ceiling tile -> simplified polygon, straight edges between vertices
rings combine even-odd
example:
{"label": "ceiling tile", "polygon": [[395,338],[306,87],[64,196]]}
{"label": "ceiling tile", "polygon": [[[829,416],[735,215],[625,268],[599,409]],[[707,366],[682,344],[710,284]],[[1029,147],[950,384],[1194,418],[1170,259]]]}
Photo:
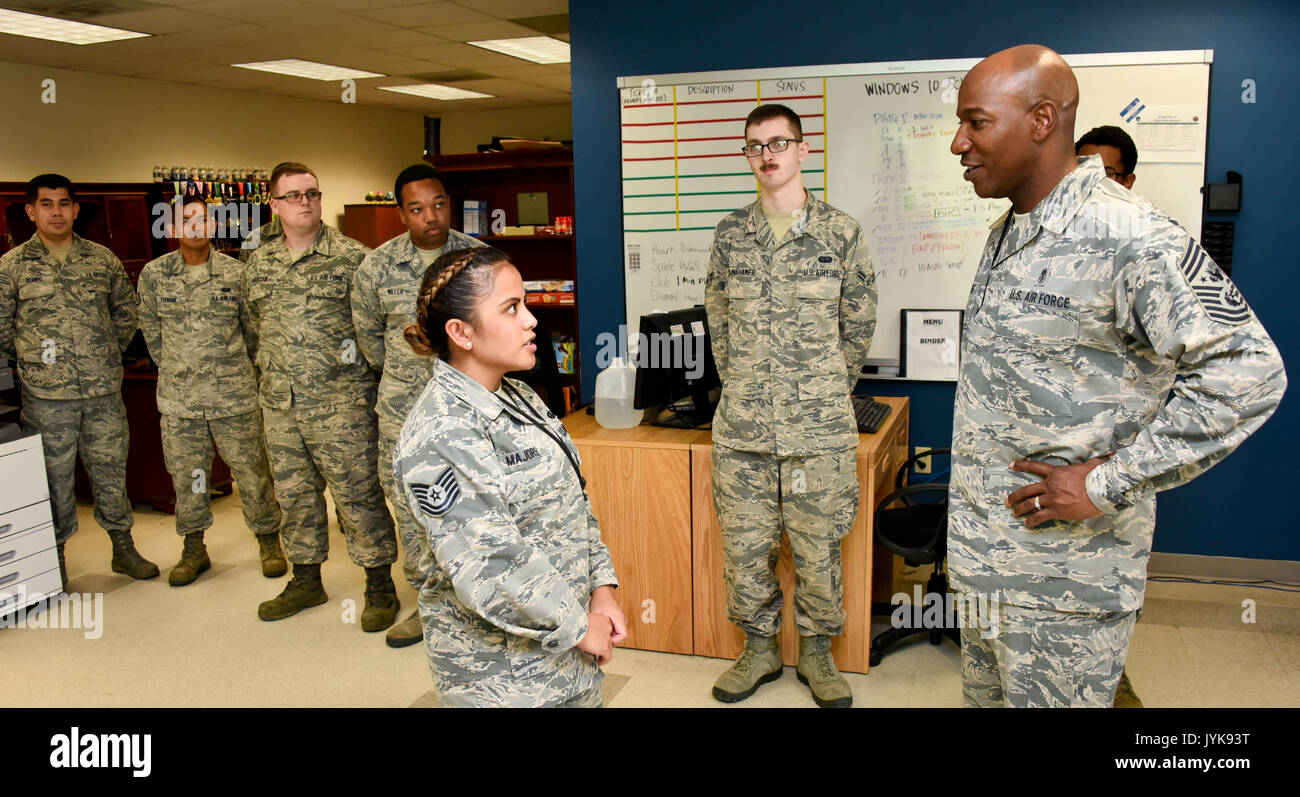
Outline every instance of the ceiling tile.
{"label": "ceiling tile", "polygon": [[146,10],[107,14],[86,18],[94,24],[157,35],[182,31],[197,30],[211,27],[215,25],[228,25],[230,21],[178,8],[157,8]]}
{"label": "ceiling tile", "polygon": [[400,47],[427,47],[448,43],[446,40],[430,34],[408,29],[392,28],[388,30],[352,34],[340,33],[314,37],[312,42],[316,45],[334,47],[341,50],[360,47],[383,50],[389,50]]}
{"label": "ceiling tile", "polygon": [[[435,2],[384,9],[356,10],[349,12],[355,15],[401,27],[421,28],[445,25],[492,21],[493,17],[463,6],[448,2]],[[432,35],[438,35],[436,30],[431,30]]]}
{"label": "ceiling tile", "polygon": [[544,65],[530,64],[522,65],[498,66],[488,66],[477,70],[493,77],[520,80],[528,80],[535,77],[554,76],[558,73],[547,70]]}
{"label": "ceiling tile", "polygon": [[567,14],[569,10],[568,0],[464,0],[468,4],[472,2],[473,7],[481,11],[503,19],[514,19],[518,18],[559,14]]}
{"label": "ceiling tile", "polygon": [[[464,24],[439,26],[436,30],[436,35],[454,41],[465,42],[475,40],[484,40],[529,37],[538,35],[536,31],[519,25],[501,20],[496,21]],[[434,29],[424,28],[432,33]]]}

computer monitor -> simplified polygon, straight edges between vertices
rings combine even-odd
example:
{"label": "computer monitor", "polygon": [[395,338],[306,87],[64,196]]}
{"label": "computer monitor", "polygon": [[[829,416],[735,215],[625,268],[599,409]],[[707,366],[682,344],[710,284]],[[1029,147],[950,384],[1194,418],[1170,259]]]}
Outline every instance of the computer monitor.
{"label": "computer monitor", "polygon": [[716,403],[710,392],[722,386],[713,355],[704,305],[697,305],[689,309],[642,315],[634,362],[637,366],[633,407],[639,409],[664,406],[663,416],[651,422],[655,425],[682,428],[702,428],[711,423]]}

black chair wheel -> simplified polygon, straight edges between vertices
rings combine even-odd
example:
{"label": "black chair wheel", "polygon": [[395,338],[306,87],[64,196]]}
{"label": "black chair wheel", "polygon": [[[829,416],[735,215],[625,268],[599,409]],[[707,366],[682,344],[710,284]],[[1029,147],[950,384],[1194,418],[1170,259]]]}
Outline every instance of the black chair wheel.
{"label": "black chair wheel", "polygon": [[872,649],[869,655],[869,667],[875,667],[879,665],[883,657],[883,651]]}

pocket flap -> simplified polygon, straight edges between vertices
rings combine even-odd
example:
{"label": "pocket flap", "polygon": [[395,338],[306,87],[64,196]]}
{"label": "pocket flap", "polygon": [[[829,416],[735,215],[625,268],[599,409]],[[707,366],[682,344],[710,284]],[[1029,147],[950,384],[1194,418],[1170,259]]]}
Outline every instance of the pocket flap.
{"label": "pocket flap", "polygon": [[844,398],[848,402],[849,389],[847,383],[847,376],[837,375],[821,375],[807,377],[799,382],[799,400],[823,400]]}

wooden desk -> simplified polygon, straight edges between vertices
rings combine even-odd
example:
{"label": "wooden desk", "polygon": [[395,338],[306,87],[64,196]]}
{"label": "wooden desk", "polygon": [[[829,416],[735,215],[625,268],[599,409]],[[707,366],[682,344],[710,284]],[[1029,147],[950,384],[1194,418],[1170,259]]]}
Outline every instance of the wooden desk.
{"label": "wooden desk", "polygon": [[628,621],[628,637],[623,647],[689,654],[693,652],[692,613],[692,527],[691,444],[708,432],[668,429],[644,425],[624,430],[605,429],[582,411],[566,416],[564,423],[578,448],[594,512],[600,524],[603,539],[611,553],[620,584],[615,593]]}
{"label": "wooden desk", "polygon": [[[712,503],[710,432],[642,426],[626,430],[606,430],[582,411],[566,417],[564,423],[579,450],[593,508],[622,585],[615,593],[628,620],[629,634],[625,647],[728,658],[737,657],[743,645],[743,633],[727,620],[721,557],[721,533]],[[881,397],[894,408],[878,433],[859,435],[858,476],[863,490],[854,529],[843,541],[846,628],[834,647],[837,664],[844,671],[864,672],[868,670],[873,573],[871,516],[878,499],[892,489],[893,474],[908,452],[908,398]],[[797,662],[798,642],[793,616],[793,571],[788,544],[784,540],[778,571],[787,599],[783,610],[782,649],[787,665]],[[876,564],[888,576],[893,561],[883,556]]]}

